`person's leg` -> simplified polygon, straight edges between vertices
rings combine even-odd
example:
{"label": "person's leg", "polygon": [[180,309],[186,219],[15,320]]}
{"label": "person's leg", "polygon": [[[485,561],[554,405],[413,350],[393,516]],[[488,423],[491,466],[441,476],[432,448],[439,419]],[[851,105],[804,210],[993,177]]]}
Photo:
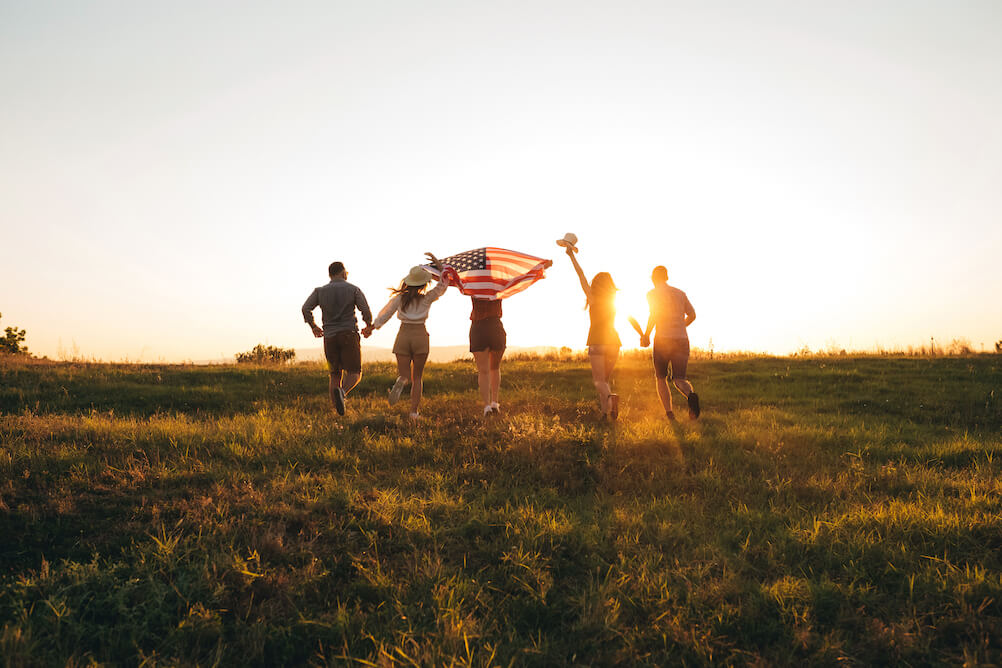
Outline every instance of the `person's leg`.
{"label": "person's leg", "polygon": [[361,371],[356,372],[344,372],[341,382],[341,388],[346,396],[357,384],[358,384],[361,378]]}
{"label": "person's leg", "polygon": [[672,361],[674,384],[679,391],[686,396],[690,418],[695,419],[699,417],[701,411],[699,399],[698,395],[687,378],[687,368],[690,351],[688,340],[679,340],[675,358]]}
{"label": "person's leg", "polygon": [[684,396],[688,397],[692,391],[692,387],[687,378],[687,366],[689,354],[689,346],[687,340],[677,339],[679,340],[672,340],[668,356],[670,360],[671,368],[671,376],[674,385]]}
{"label": "person's leg", "polygon": [[324,336],[324,353],[328,365],[329,377],[329,398],[332,408],[340,414],[343,414],[343,403],[341,400],[340,391],[343,369],[341,362],[340,349],[336,336]]}
{"label": "person's leg", "polygon": [[411,377],[411,365],[412,359],[410,355],[402,354],[397,354],[395,355],[397,363],[398,373],[398,380],[402,379],[405,381],[409,381]]}
{"label": "person's leg", "polygon": [[656,376],[656,386],[658,395],[665,411],[666,415],[673,416],[673,412],[671,391],[668,385],[666,376]]}
{"label": "person's leg", "polygon": [[674,417],[672,402],[671,390],[667,382],[669,375],[669,359],[664,348],[664,344],[656,340],[654,344],[653,355],[653,362],[656,384],[657,393],[667,417]]}
{"label": "person's leg", "polygon": [[403,389],[410,380],[411,373],[410,369],[411,365],[411,356],[403,353],[395,353],[398,371],[398,375],[393,385],[388,393],[390,406],[396,404],[399,400],[402,393]]}
{"label": "person's leg", "polygon": [[496,408],[499,404],[499,395],[501,376],[500,368],[504,350],[492,350],[489,352],[490,370],[490,389],[489,396],[490,404]]}
{"label": "person's leg", "polygon": [[605,353],[605,376],[608,382],[611,384],[611,379],[616,365],[618,361],[619,353],[619,347],[612,347]]}
{"label": "person's leg", "polygon": [[619,352],[619,347],[610,347],[605,353],[605,378],[610,391],[609,400],[609,409],[610,417],[617,420],[619,409],[619,398],[618,394],[612,391],[611,382],[614,369],[618,360]]}
{"label": "person's leg", "polygon": [[606,375],[606,360],[604,355],[597,353],[589,355],[592,373],[593,383],[598,393],[601,411],[603,415],[607,415],[609,410],[609,396],[611,393]]}
{"label": "person's leg", "polygon": [[411,408],[410,413],[415,416],[419,411],[419,405],[422,397],[423,387],[423,372],[428,356],[427,354],[418,354],[413,357],[413,365],[411,375]]}
{"label": "person's leg", "polygon": [[361,365],[360,339],[358,334],[354,332],[343,333],[343,338],[341,342],[341,361],[344,372],[341,382],[341,390],[346,395],[359,383],[362,374]]}
{"label": "person's leg", "polygon": [[329,399],[333,408],[337,409],[338,403],[335,393],[340,391],[342,371],[339,369],[336,370],[332,368],[329,375]]}
{"label": "person's leg", "polygon": [[473,351],[474,359],[477,367],[478,375],[478,388],[483,405],[485,409],[490,407],[491,403],[491,353],[489,350]]}

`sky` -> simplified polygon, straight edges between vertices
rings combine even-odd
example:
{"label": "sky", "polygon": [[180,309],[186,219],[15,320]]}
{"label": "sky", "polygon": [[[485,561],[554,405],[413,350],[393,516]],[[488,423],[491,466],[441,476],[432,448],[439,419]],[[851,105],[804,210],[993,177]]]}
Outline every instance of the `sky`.
{"label": "sky", "polygon": [[[27,329],[27,346],[35,354],[119,361],[178,361],[228,358],[259,343],[289,348],[317,347],[299,309],[334,260],[341,260],[376,312],[425,250],[444,256],[483,246],[508,247],[555,261],[546,278],[503,304],[509,345],[584,348],[588,324],[582,290],[555,240],[575,232],[585,273],[609,271],[620,288],[619,311],[643,319],[651,268],[666,265],[670,283],[686,291],[698,315],[688,332],[695,347],[783,354],[798,350],[900,348],[965,339],[977,350],[1002,338],[1002,38],[1002,2],[942,0],[695,2],[616,0],[282,2],[0,1],[0,325]],[[467,342],[469,300],[451,289],[433,308],[428,323],[433,346]],[[394,319],[365,344],[390,348],[397,329]],[[619,324],[625,345],[637,345],[632,331]]]}

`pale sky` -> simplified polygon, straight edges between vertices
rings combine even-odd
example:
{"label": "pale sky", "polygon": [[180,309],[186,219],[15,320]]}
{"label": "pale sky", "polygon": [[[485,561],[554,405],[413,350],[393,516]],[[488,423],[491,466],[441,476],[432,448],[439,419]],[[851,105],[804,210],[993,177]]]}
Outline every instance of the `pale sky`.
{"label": "pale sky", "polygon": [[[547,278],[504,303],[510,346],[584,346],[587,327],[584,299],[569,263],[554,242],[568,231],[578,234],[585,272],[609,271],[622,289],[621,310],[641,318],[651,268],[665,264],[672,284],[686,291],[699,314],[689,333],[694,346],[781,353],[808,347],[884,348],[968,339],[977,350],[1002,338],[1002,1],[804,1],[716,2],[536,0],[529,2],[180,2],[0,0],[0,326],[24,327],[33,353],[115,360],[179,361],[230,357],[259,343],[298,348],[316,347],[298,309],[334,260],[342,260],[376,312],[424,250],[443,256],[486,245],[507,247],[555,260]],[[467,342],[469,300],[452,290],[433,307],[428,324],[434,346]],[[390,348],[397,328],[394,320],[367,342]],[[630,347],[636,338],[624,324],[618,331]]]}

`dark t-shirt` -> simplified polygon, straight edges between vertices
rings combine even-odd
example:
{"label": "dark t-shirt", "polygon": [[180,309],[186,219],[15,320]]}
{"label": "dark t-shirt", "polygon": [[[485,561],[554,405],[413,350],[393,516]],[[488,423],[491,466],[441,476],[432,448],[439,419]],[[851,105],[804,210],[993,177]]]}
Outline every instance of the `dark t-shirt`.
{"label": "dark t-shirt", "polygon": [[502,300],[490,300],[471,298],[472,302],[472,310],[470,320],[475,321],[491,318],[501,318],[502,314]]}
{"label": "dark t-shirt", "polygon": [[621,341],[615,329],[614,324],[616,312],[613,299],[600,299],[589,304],[590,327],[587,340],[587,345],[608,345],[621,346]]}

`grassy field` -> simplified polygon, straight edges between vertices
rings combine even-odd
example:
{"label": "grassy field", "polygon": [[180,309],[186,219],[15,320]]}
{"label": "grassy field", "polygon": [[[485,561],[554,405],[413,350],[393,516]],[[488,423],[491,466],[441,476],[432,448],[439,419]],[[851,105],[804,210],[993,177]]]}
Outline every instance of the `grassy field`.
{"label": "grassy field", "polygon": [[505,362],[502,386],[503,417],[485,423],[479,416],[472,362],[429,366],[420,425],[408,423],[405,402],[390,409],[384,395],[394,376],[389,365],[369,365],[343,419],[332,416],[326,399],[326,377],[320,366],[273,368],[100,365],[0,360],[0,665],[559,665],[1002,664],[1002,355],[962,357],[752,358],[695,361],[690,370],[705,410],[699,422],[666,423],[655,397],[647,359],[624,358],[614,381],[623,401],[618,425],[600,423],[587,364],[581,360]]}

